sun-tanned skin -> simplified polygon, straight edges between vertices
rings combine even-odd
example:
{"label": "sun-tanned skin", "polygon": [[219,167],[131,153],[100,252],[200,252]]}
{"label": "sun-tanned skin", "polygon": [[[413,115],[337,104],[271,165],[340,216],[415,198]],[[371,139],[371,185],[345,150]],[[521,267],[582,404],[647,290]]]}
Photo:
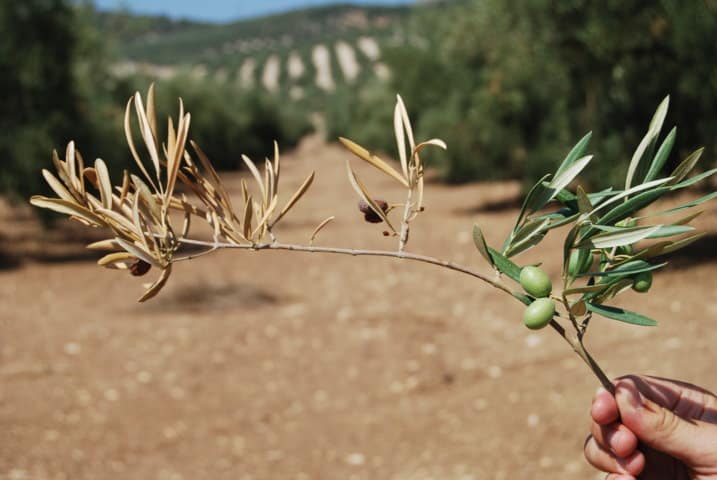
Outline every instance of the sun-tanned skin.
{"label": "sun-tanned skin", "polygon": [[593,466],[608,473],[607,480],[717,480],[717,396],[697,386],[678,381],[646,376],[626,376],[615,381],[616,393],[614,397],[604,389],[598,391],[592,403],[590,433],[585,444],[585,456]]}

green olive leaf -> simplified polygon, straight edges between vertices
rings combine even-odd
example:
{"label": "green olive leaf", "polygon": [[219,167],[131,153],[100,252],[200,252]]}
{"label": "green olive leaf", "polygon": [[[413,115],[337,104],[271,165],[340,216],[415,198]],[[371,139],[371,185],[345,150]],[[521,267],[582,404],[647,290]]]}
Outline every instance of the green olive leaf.
{"label": "green olive leaf", "polygon": [[520,276],[521,268],[506,257],[491,247],[487,247],[495,266],[499,271],[515,281],[519,283],[520,281]]}
{"label": "green olive leaf", "polygon": [[563,291],[563,295],[567,296],[569,295],[589,293],[595,293],[600,292],[604,290],[608,287],[608,284],[603,283],[601,284],[597,284],[578,287],[572,287]]}
{"label": "green olive leaf", "polygon": [[[567,190],[563,189],[554,198],[564,205],[576,211],[578,210],[577,203],[577,196]],[[610,187],[597,192],[586,194],[593,205],[599,204],[605,198],[618,194],[612,187]]]}
{"label": "green olive leaf", "polygon": [[695,228],[691,226],[683,225],[667,225],[659,228],[656,232],[652,234],[646,238],[651,239],[663,238],[672,236],[681,235],[695,230]]}
{"label": "green olive leaf", "polygon": [[574,225],[572,229],[568,233],[564,241],[563,248],[563,268],[562,275],[565,280],[568,274],[568,269],[569,263],[570,253],[574,246],[575,241],[579,234],[582,227],[579,225]]}
{"label": "green olive leaf", "polygon": [[670,181],[673,177],[665,177],[633,187],[627,190],[616,192],[614,196],[596,206],[591,215],[603,210],[604,208],[630,196],[647,190],[651,191],[654,188],[664,184]]}
{"label": "green olive leaf", "polygon": [[622,264],[620,267],[609,270],[596,272],[592,272],[578,275],[584,277],[607,277],[607,279],[622,278],[628,277],[639,273],[653,271],[663,267],[668,264],[665,262],[654,265],[642,260],[635,260]]}
{"label": "green olive leaf", "polygon": [[675,169],[670,176],[674,178],[666,185],[673,185],[683,180],[694,168],[699,160],[701,156],[704,151],[704,147],[702,147],[692,153],[679,164]]}
{"label": "green olive leaf", "polygon": [[530,305],[534,300],[533,298],[523,293],[515,291],[516,292],[512,292],[512,295],[526,305]]}
{"label": "green olive leaf", "polygon": [[[581,242],[578,246],[580,248],[598,248],[603,249],[617,247],[625,245],[630,245],[639,241],[648,238],[662,228],[661,224],[656,226],[625,228],[618,228],[618,231],[606,232],[593,236]],[[597,226],[593,228],[601,228]]]}
{"label": "green olive leaf", "polygon": [[627,173],[625,185],[626,190],[630,188],[633,184],[642,182],[649,167],[644,160],[644,158],[652,156],[655,144],[663,125],[667,112],[669,104],[669,95],[659,105],[649,124],[648,131],[641,141],[633,155]]}
{"label": "green olive leaf", "polygon": [[711,200],[717,197],[717,192],[713,192],[697,199],[686,203],[677,207],[666,210],[659,213],[665,214],[674,212],[694,207]]}
{"label": "green olive leaf", "polygon": [[702,232],[696,234],[677,241],[673,242],[669,245],[667,245],[663,248],[657,253],[654,255],[661,255],[668,254],[683,248],[700,239],[706,235],[706,232]]}
{"label": "green olive leaf", "polygon": [[550,223],[550,219],[542,218],[535,218],[524,223],[510,238],[510,242],[505,248],[503,252],[508,258],[535,245],[544,237],[547,225]]}
{"label": "green olive leaf", "polygon": [[703,180],[717,173],[717,168],[715,168],[689,178],[671,186],[671,190],[676,190],[690,186]]}
{"label": "green olive leaf", "polygon": [[663,141],[654,158],[644,179],[645,182],[649,182],[657,177],[664,165],[674,145],[676,136],[676,126],[672,129]]}
{"label": "green olive leaf", "polygon": [[575,179],[590,162],[594,156],[589,155],[579,159],[574,162],[562,172],[554,177],[550,183],[536,194],[533,201],[532,211],[536,211],[541,209],[551,201],[566,187]]}
{"label": "green olive leaf", "polygon": [[543,184],[550,176],[550,174],[545,174],[530,190],[524,200],[513,231],[515,232],[521,223],[527,212],[534,212],[541,209],[544,205],[539,205],[538,199],[541,193],[546,188]]}
{"label": "green olive leaf", "polygon": [[571,150],[561,164],[555,173],[555,177],[559,176],[575,162],[578,158],[582,157],[592,136],[592,132],[588,132]]}
{"label": "green olive leaf", "polygon": [[656,326],[657,322],[654,320],[641,314],[613,306],[601,305],[588,302],[586,304],[587,310],[596,314],[607,318],[616,320],[635,325],[644,326]]}
{"label": "green olive leaf", "polygon": [[486,260],[491,266],[495,266],[493,260],[488,249],[488,247],[481,230],[477,224],[474,224],[472,232],[473,240],[476,247],[479,252]]}
{"label": "green olive leaf", "polygon": [[581,186],[578,186],[576,192],[577,202],[578,208],[580,213],[585,214],[589,214],[594,208],[589,198],[586,193]]}
{"label": "green olive leaf", "polygon": [[599,218],[597,223],[603,225],[611,225],[627,217],[649,205],[669,191],[669,187],[659,187],[641,193],[621,204],[613,208]]}

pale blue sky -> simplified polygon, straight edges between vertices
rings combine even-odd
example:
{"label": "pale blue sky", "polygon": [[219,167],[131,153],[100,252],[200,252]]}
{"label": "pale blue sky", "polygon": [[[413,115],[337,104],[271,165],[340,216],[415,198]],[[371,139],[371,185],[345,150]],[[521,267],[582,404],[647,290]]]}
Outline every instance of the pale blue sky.
{"label": "pale blue sky", "polygon": [[253,17],[300,8],[338,3],[389,5],[412,4],[415,0],[270,0],[206,0],[202,1],[192,0],[94,0],[95,5],[102,10],[125,8],[135,13],[168,15],[173,18],[185,18],[197,20],[216,22],[226,22],[243,18]]}

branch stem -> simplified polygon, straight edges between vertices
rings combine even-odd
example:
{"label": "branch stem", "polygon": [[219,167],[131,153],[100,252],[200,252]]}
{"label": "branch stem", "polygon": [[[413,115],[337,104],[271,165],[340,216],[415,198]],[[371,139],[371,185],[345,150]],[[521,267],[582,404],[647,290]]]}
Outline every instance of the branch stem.
{"label": "branch stem", "polygon": [[413,191],[414,187],[412,185],[407,192],[407,197],[405,206],[401,225],[401,229],[399,241],[399,252],[403,252],[407,243],[409,234],[409,226],[410,218],[412,211],[412,201]]}
{"label": "branch stem", "polygon": [[[354,249],[331,247],[298,245],[278,243],[247,244],[219,243],[183,238],[177,240],[182,244],[206,247],[210,249],[202,254],[218,249],[269,250],[277,250],[316,253],[323,253],[356,256],[366,256],[389,257],[415,261],[434,265],[467,275],[482,281],[506,293],[515,298],[514,292],[501,282],[467,267],[447,261],[424,255],[400,251]],[[575,352],[587,365],[598,379],[604,388],[614,394],[614,387],[607,376],[585,348],[577,332],[570,334],[565,329],[557,320],[552,319],[550,325],[570,346]]]}
{"label": "branch stem", "polygon": [[181,244],[200,246],[209,248],[224,249],[265,250],[277,250],[318,253],[340,254],[354,256],[367,256],[390,257],[415,261],[434,265],[465,274],[478,279],[512,296],[513,292],[504,284],[470,268],[447,261],[424,255],[412,253],[383,250],[370,250],[315,246],[309,246],[279,243],[246,244],[218,243],[182,238],[178,240]]}
{"label": "branch stem", "polygon": [[571,347],[574,351],[586,364],[591,370],[600,382],[603,387],[609,392],[614,395],[615,391],[614,386],[608,377],[587,350],[581,340],[577,335],[570,335],[560,323],[559,323],[554,319],[550,321],[550,325]]}

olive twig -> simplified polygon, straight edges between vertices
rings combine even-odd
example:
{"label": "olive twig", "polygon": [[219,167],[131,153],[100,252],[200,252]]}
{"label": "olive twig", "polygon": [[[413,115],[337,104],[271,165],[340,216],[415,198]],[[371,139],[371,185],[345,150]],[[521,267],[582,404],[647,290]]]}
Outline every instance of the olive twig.
{"label": "olive twig", "polygon": [[[468,267],[433,257],[404,251],[376,250],[357,249],[289,244],[274,242],[270,243],[254,244],[215,243],[187,238],[178,238],[180,244],[209,247],[213,251],[217,249],[240,249],[257,251],[270,250],[280,250],[313,253],[323,253],[356,256],[367,256],[388,257],[430,264],[468,275],[504,292],[519,301],[514,292],[501,281],[500,277],[494,279]],[[612,387],[608,378],[586,349],[582,342],[582,335],[577,327],[574,335],[570,335],[560,323],[552,317],[561,315],[553,311],[550,315],[548,323],[571,347],[592,371],[604,387],[610,391]],[[540,298],[536,300],[544,300],[553,301],[546,298]],[[568,308],[568,315],[572,316]]]}

